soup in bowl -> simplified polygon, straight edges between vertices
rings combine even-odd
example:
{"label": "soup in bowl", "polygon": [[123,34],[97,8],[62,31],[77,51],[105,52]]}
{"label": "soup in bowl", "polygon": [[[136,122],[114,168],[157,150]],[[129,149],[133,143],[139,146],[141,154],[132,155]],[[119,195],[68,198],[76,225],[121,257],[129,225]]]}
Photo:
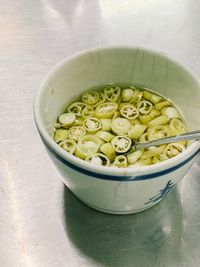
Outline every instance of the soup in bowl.
{"label": "soup in bowl", "polygon": [[[188,69],[166,55],[148,49],[131,47],[108,47],[82,52],[64,60],[52,69],[45,78],[36,96],[34,103],[34,114],[36,125],[49,155],[59,171],[64,182],[73,193],[84,203],[98,210],[110,213],[121,214],[135,213],[149,208],[161,201],[183,177],[194,161],[200,149],[200,142],[196,141],[189,143],[183,142],[170,147],[165,146],[153,148],[143,151],[130,152],[135,141],[148,141],[147,136],[155,139],[169,135],[180,134],[175,127],[181,123],[183,131],[200,129],[200,120],[198,119],[200,111],[200,83],[197,77]],[[139,99],[134,97],[135,92],[139,93]]]}

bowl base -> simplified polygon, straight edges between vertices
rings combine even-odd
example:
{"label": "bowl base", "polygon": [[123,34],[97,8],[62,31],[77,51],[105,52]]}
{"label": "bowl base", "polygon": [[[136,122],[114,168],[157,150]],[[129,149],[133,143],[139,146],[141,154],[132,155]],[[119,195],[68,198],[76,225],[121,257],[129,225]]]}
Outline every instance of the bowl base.
{"label": "bowl base", "polygon": [[129,210],[120,211],[114,210],[109,210],[97,207],[80,199],[81,198],[77,198],[86,205],[98,211],[105,213],[119,215],[125,215],[137,213],[144,211],[154,206],[160,202],[160,201],[152,205],[141,209]]}

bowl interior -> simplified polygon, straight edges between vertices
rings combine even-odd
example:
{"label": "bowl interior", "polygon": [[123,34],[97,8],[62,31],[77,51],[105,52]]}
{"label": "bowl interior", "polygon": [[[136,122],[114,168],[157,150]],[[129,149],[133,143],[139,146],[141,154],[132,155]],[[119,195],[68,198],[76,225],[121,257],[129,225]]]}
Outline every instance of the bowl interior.
{"label": "bowl interior", "polygon": [[154,90],[172,100],[173,102],[181,111],[186,120],[187,125],[190,130],[200,129],[200,122],[199,118],[200,112],[200,86],[199,82],[191,72],[170,58],[162,54],[139,48],[108,48],[106,49],[99,49],[79,54],[59,64],[52,70],[43,83],[40,98],[39,108],[43,124],[50,135],[52,135],[53,126],[59,113],[63,111],[69,103],[75,99],[85,90],[89,88],[110,83],[121,84],[134,84],[143,86]]}

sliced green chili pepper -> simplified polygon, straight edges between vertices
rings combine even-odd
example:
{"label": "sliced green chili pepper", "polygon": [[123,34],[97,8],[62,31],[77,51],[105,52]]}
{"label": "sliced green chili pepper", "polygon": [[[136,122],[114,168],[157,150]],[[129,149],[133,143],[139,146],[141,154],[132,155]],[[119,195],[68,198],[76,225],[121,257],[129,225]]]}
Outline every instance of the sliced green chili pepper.
{"label": "sliced green chili pepper", "polygon": [[117,153],[123,153],[127,152],[130,148],[132,143],[130,138],[126,136],[116,136],[112,139],[111,144],[112,146]]}
{"label": "sliced green chili pepper", "polygon": [[161,100],[162,102],[162,97],[152,93],[148,91],[144,91],[143,96],[145,99],[150,101],[154,104],[156,104],[160,102]]}
{"label": "sliced green chili pepper", "polygon": [[121,91],[120,87],[116,86],[107,86],[106,88],[105,86],[104,93],[107,100],[108,101],[113,102],[117,102],[120,96]]}
{"label": "sliced green chili pepper", "polygon": [[79,102],[74,102],[68,107],[68,111],[69,113],[73,113],[77,116],[81,116],[82,115],[82,111],[83,109],[86,105],[85,103]]}
{"label": "sliced green chili pepper", "polygon": [[106,143],[100,146],[100,151],[106,155],[111,161],[115,159],[116,155],[116,153],[111,144],[112,143]]}
{"label": "sliced green chili pepper", "polygon": [[183,122],[179,119],[178,119],[175,118],[171,120],[169,124],[172,135],[176,135],[178,134],[185,133],[186,131],[186,127]]}
{"label": "sliced green chili pepper", "polygon": [[125,104],[121,107],[120,111],[121,115],[126,118],[129,119],[134,119],[138,117],[139,116],[139,112],[136,107],[133,106],[135,105],[129,104]]}
{"label": "sliced green chili pepper", "polygon": [[132,88],[126,88],[128,89],[124,89],[122,90],[121,99],[123,102],[128,102],[133,98],[134,94],[134,92]]}
{"label": "sliced green chili pepper", "polygon": [[141,91],[137,89],[134,87],[130,86],[130,88],[134,89],[133,92],[133,96],[131,100],[130,99],[129,103],[132,103],[137,105],[141,100],[143,96],[143,91]]}
{"label": "sliced green chili pepper", "polygon": [[151,141],[156,140],[158,139],[167,137],[171,135],[169,126],[167,125],[162,125],[158,126],[150,127],[148,131],[149,133],[149,140]]}
{"label": "sliced green chili pepper", "polygon": [[141,100],[137,105],[137,107],[138,111],[142,114],[149,114],[153,107],[153,104],[149,101],[145,100]]}
{"label": "sliced green chili pepper", "polygon": [[84,159],[88,162],[92,162],[90,163],[101,166],[108,166],[110,165],[110,161],[108,157],[102,153],[95,153],[91,155],[89,155]]}
{"label": "sliced green chili pepper", "polygon": [[128,132],[128,135],[131,139],[136,140],[144,133],[147,127],[146,125],[139,124],[135,124],[134,126],[133,124]]}
{"label": "sliced green chili pepper", "polygon": [[91,132],[95,132],[101,129],[101,121],[98,119],[94,117],[90,117],[92,118],[88,118],[84,120],[83,125],[86,130],[86,131]]}
{"label": "sliced green chili pepper", "polygon": [[179,143],[170,143],[172,144],[168,144],[165,149],[164,151],[164,155],[165,155],[169,158],[171,158],[177,155],[182,152],[186,149],[185,146]]}
{"label": "sliced green chili pepper", "polygon": [[65,140],[66,138],[67,140],[68,134],[68,130],[64,129],[57,129],[54,134],[54,140],[58,143],[61,141]]}
{"label": "sliced green chili pepper", "polygon": [[123,135],[124,133],[124,135],[128,134],[128,133],[131,128],[131,123],[128,119],[124,118],[115,118],[117,119],[113,119],[111,123],[111,129],[114,133],[118,135]]}
{"label": "sliced green chili pepper", "polygon": [[110,131],[111,129],[111,121],[113,120],[109,119],[100,119],[102,127],[102,130],[105,131]]}
{"label": "sliced green chili pepper", "polygon": [[83,126],[72,126],[69,130],[68,134],[68,138],[78,141],[79,139],[80,138],[86,134],[86,132]]}
{"label": "sliced green chili pepper", "polygon": [[114,137],[114,135],[109,132],[103,131],[99,131],[96,133],[97,134],[95,135],[101,139],[106,142],[110,142]]}
{"label": "sliced green chili pepper", "polygon": [[112,118],[114,114],[117,109],[118,106],[117,103],[113,102],[106,102],[101,104],[96,107],[94,115],[98,118]]}
{"label": "sliced green chili pepper", "polygon": [[127,166],[127,160],[126,156],[122,155],[117,155],[119,156],[116,156],[114,161],[112,165],[112,166],[116,166],[122,168],[128,167]]}
{"label": "sliced green chili pepper", "polygon": [[73,140],[71,139],[67,139],[59,143],[59,146],[66,151],[71,154],[74,154],[76,147],[76,142]]}
{"label": "sliced green chili pepper", "polygon": [[86,105],[83,109],[81,115],[82,113],[82,117],[85,118],[93,116],[94,112],[94,108],[92,106]]}
{"label": "sliced green chili pepper", "polygon": [[79,139],[75,152],[75,155],[80,158],[83,159],[84,159],[89,155],[96,153],[98,151],[100,144],[99,139],[94,135],[86,135]]}
{"label": "sliced green chili pepper", "polygon": [[145,88],[130,86],[121,90],[120,86],[112,85],[105,86],[103,91],[91,89],[83,92],[79,99],[68,106],[67,111],[59,115],[53,129],[55,142],[59,144],[64,150],[84,160],[100,166],[127,167],[133,167],[144,166],[161,162],[175,156],[185,150],[187,146],[187,141],[183,141],[161,146],[153,147],[144,150],[134,151],[134,141],[142,142],[151,141],[165,137],[176,135],[186,132],[186,126],[181,115],[171,101]]}
{"label": "sliced green chili pepper", "polygon": [[99,99],[99,94],[94,90],[89,90],[85,92],[82,94],[82,101],[87,104],[89,105],[93,105],[97,103]]}
{"label": "sliced green chili pepper", "polygon": [[74,113],[61,113],[63,114],[59,115],[58,120],[61,125],[61,126],[65,127],[69,127],[69,126],[73,125],[76,119],[76,117]]}

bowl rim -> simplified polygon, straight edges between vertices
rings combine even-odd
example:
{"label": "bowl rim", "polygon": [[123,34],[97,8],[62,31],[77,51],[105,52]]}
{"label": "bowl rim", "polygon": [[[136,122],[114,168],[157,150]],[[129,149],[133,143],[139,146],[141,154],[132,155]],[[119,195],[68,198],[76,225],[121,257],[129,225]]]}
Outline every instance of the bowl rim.
{"label": "bowl rim", "polygon": [[[173,58],[169,56],[166,53],[149,48],[138,46],[118,45],[113,46],[103,46],[90,49],[84,50],[72,55],[65,58],[59,62],[47,72],[35,94],[33,106],[33,111],[35,123],[39,133],[43,141],[51,152],[61,160],[62,160],[66,163],[71,167],[76,166],[80,172],[86,170],[86,173],[100,175],[104,180],[103,176],[118,177],[135,177],[153,173],[159,173],[162,171],[167,170],[187,160],[187,161],[196,156],[200,150],[200,141],[194,141],[185,151],[174,157],[165,161],[152,165],[132,167],[128,167],[124,168],[99,166],[91,164],[75,156],[65,152],[52,138],[47,132],[42,122],[40,111],[40,104],[41,96],[43,95],[45,86],[46,83],[53,74],[60,69],[66,64],[74,60],[75,59],[90,53],[107,51],[114,50],[142,50],[146,52],[151,53],[168,60],[175,64],[179,67],[183,69],[190,74],[195,81],[200,85],[200,79],[187,67],[184,64],[180,63]],[[155,178],[160,176],[158,174]]]}

